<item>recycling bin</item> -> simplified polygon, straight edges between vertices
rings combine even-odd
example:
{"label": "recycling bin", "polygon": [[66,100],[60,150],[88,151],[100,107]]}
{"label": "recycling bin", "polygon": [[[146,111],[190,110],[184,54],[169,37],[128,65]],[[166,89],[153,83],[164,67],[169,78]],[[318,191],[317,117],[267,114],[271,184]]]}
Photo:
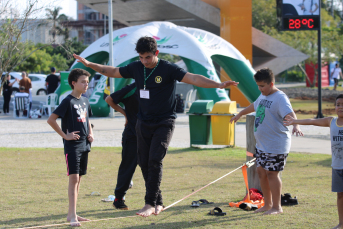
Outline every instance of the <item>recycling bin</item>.
{"label": "recycling bin", "polygon": [[211,112],[210,113],[211,117],[212,129],[213,145],[229,145],[234,146],[235,142],[235,123],[230,123],[230,120],[234,115],[237,111],[236,101],[220,101],[216,103],[215,103]]}
{"label": "recycling bin", "polygon": [[211,119],[209,114],[208,113],[212,110],[213,104],[213,100],[197,100],[192,103],[188,113],[189,117],[190,140],[190,145],[196,144],[201,145],[211,145],[212,143],[212,136]]}

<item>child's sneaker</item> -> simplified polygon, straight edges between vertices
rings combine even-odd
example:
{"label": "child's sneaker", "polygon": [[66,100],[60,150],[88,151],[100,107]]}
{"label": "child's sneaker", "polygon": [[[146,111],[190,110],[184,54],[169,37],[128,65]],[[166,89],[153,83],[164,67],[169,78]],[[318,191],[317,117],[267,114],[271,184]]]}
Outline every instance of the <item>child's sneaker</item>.
{"label": "child's sneaker", "polygon": [[118,199],[116,198],[113,203],[113,205],[116,209],[123,210],[129,210],[128,206],[126,205],[125,204],[125,200],[121,199]]}

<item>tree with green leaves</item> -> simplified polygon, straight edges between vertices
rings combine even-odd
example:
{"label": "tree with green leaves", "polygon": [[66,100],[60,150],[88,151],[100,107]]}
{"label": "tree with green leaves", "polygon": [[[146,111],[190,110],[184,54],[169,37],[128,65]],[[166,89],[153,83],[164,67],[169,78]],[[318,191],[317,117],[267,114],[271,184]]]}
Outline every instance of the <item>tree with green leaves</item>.
{"label": "tree with green leaves", "polygon": [[[58,35],[63,34],[64,30],[65,31],[59,24],[59,22],[68,20],[68,17],[64,14],[60,14],[60,10],[62,10],[62,7],[54,7],[54,9],[46,8],[46,16],[48,20],[52,21],[53,25],[52,24],[51,33],[54,41],[57,34]],[[69,34],[69,29],[68,32]]]}
{"label": "tree with green leaves", "polygon": [[[28,55],[28,53],[33,51],[37,50],[31,54],[27,59],[18,65],[14,68],[14,71],[20,71],[24,70],[28,72],[41,73],[47,74],[50,73],[50,68],[55,66],[57,70],[59,70],[64,71],[68,69],[67,61],[60,53],[56,53],[52,55],[46,52],[45,48],[36,50],[38,47],[33,45],[34,44],[30,44],[30,47],[24,55]],[[48,47],[52,47],[50,46],[45,46]]]}
{"label": "tree with green leaves", "polygon": [[[18,18],[8,19],[1,20],[0,27],[0,77],[3,72],[10,72],[27,59],[31,55],[39,49],[30,50],[30,42],[21,42],[21,37],[23,33],[37,26],[35,23],[35,14],[42,10],[38,5],[38,0],[28,0],[26,3],[26,7],[23,11]],[[10,0],[0,1],[0,16],[8,15],[8,12],[15,7],[13,1]],[[3,80],[0,86],[0,94],[4,84],[6,80]]]}
{"label": "tree with green leaves", "polygon": [[[81,42],[79,40],[78,42],[76,37],[74,37],[74,38],[66,40],[66,42],[61,46],[62,45],[56,46],[46,46],[43,44],[37,44],[37,47],[42,47],[46,52],[52,56],[56,55],[60,55],[64,59],[67,66],[68,67],[64,68],[66,70],[70,68],[74,62],[74,59],[72,55],[74,53],[80,53],[84,51],[84,50],[88,47]],[[64,69],[62,68],[57,68],[60,69]]]}
{"label": "tree with green leaves", "polygon": [[[26,6],[19,14],[9,19],[4,19],[0,21],[0,77],[5,72],[10,72],[14,70],[22,70],[34,72],[49,72],[49,67],[54,66],[62,70],[67,70],[69,67],[68,63],[73,61],[72,58],[72,53],[76,50],[82,52],[84,47],[74,40],[66,42],[64,45],[53,42],[48,44],[34,45],[28,41],[21,41],[22,35],[28,31],[33,30],[39,26],[37,18],[42,16],[38,15],[46,8],[45,1],[41,0],[26,0]],[[12,8],[18,8],[16,1],[10,0],[0,1],[0,17],[3,18],[9,17]],[[61,53],[57,52],[51,55],[48,51],[52,44],[65,52]],[[6,80],[7,79],[1,80],[0,93]]]}

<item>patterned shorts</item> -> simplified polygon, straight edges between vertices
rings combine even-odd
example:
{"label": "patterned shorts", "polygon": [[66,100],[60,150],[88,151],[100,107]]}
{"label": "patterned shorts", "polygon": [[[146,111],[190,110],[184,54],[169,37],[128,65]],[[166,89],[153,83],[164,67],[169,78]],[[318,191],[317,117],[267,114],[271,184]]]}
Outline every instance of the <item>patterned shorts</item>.
{"label": "patterned shorts", "polygon": [[284,167],[286,163],[286,159],[288,155],[289,154],[279,154],[265,153],[264,151],[256,149],[255,151],[256,153],[255,154],[257,167],[261,166],[263,168],[266,170],[271,171],[283,171]]}

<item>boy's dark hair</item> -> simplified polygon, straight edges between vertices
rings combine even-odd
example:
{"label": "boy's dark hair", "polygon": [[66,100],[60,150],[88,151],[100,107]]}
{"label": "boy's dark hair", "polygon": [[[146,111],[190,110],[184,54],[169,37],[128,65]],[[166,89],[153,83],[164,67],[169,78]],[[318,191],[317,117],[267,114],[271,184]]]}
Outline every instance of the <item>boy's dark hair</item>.
{"label": "boy's dark hair", "polygon": [[336,97],[335,102],[335,106],[336,104],[337,100],[341,98],[343,98],[343,94],[340,94]]}
{"label": "boy's dark hair", "polygon": [[148,53],[146,52],[155,54],[157,50],[157,43],[155,39],[151,37],[145,36],[143,37],[142,37],[137,41],[135,50],[140,54],[146,53]]}
{"label": "boy's dark hair", "polygon": [[256,82],[260,82],[262,81],[268,84],[270,84],[270,83],[275,81],[274,75],[272,71],[270,70],[272,69],[267,68],[264,68],[260,69],[255,73],[254,78]]}
{"label": "boy's dark hair", "polygon": [[77,82],[77,81],[80,76],[84,75],[88,77],[90,77],[90,73],[87,71],[83,69],[73,69],[69,74],[68,78],[68,82],[72,89],[74,89],[74,86],[72,84],[73,81]]}

